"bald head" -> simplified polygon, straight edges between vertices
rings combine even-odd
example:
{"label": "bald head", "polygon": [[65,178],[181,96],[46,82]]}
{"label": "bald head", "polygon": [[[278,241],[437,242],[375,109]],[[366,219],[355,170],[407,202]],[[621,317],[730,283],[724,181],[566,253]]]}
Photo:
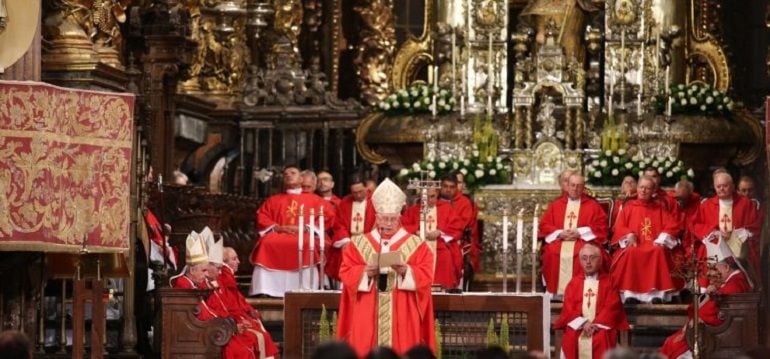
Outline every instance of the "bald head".
{"label": "bald head", "polygon": [[231,247],[223,247],[223,261],[225,265],[232,269],[233,273],[237,272],[240,263],[237,252]]}
{"label": "bald head", "polygon": [[569,178],[575,173],[571,170],[567,169],[563,171],[562,171],[560,175],[559,176],[559,182],[562,192],[568,192],[569,184]]}

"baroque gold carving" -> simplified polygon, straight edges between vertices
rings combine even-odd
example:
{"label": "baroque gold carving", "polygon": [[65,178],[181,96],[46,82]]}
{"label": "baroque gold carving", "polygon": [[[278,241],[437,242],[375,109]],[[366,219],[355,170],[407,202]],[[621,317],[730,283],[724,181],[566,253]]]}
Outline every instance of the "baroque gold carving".
{"label": "baroque gold carving", "polygon": [[126,18],[125,9],[132,0],[94,0],[91,17],[92,25],[90,36],[94,44],[94,48],[102,62],[114,67],[122,68],[121,55],[121,50],[123,47],[123,38],[120,28],[120,24],[125,22]]}
{"label": "baroque gold carving", "polygon": [[687,69],[686,74],[686,82],[699,81],[709,83],[718,90],[724,92],[728,91],[731,80],[730,70],[726,55],[721,45],[716,38],[716,34],[710,33],[709,30],[717,28],[716,23],[719,19],[712,19],[708,11],[708,5],[694,0],[689,0],[688,24],[689,23],[688,45],[686,56]]}
{"label": "baroque gold carving", "polygon": [[43,44],[43,61],[44,65],[59,67],[75,66],[85,63],[96,63],[98,58],[89,36],[90,32],[91,2],[86,0],[53,0],[44,2],[43,36],[45,40]]}
{"label": "baroque gold carving", "polygon": [[358,47],[358,51],[354,62],[360,83],[361,99],[364,104],[372,106],[377,104],[390,93],[389,78],[391,71],[396,42],[395,33],[395,21],[393,10],[392,0],[361,0],[359,5],[354,8],[363,20],[361,42]]}

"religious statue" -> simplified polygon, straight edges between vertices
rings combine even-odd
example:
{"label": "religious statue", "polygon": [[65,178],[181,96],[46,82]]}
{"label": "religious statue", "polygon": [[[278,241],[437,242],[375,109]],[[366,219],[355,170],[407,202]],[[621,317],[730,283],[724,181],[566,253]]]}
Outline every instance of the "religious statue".
{"label": "religious statue", "polygon": [[582,44],[583,38],[583,31],[587,22],[587,14],[600,10],[589,0],[531,0],[521,13],[521,19],[535,29],[537,47],[545,42],[548,23],[553,20],[558,28],[557,41],[563,48],[567,58],[575,57],[582,63],[584,57]]}
{"label": "religious statue", "polygon": [[555,109],[555,105],[550,97],[546,97],[542,104],[540,105],[540,109],[537,115],[537,122],[540,122],[542,125],[542,132],[545,138],[553,138],[555,134],[555,118],[553,117],[553,113]]}

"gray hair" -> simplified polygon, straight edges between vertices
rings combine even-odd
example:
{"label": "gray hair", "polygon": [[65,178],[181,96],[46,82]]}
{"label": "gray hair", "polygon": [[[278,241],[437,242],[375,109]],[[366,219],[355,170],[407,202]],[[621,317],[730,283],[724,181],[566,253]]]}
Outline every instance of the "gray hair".
{"label": "gray hair", "polygon": [[315,184],[318,181],[317,176],[313,171],[309,170],[302,170],[300,174],[302,178],[311,178]]}

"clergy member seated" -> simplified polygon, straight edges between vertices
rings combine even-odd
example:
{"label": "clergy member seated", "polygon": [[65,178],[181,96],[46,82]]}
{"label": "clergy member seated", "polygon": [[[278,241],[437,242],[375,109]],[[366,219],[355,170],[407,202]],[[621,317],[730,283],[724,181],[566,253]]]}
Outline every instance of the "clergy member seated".
{"label": "clergy member seated", "polygon": [[671,274],[672,265],[671,250],[679,244],[676,236],[680,230],[678,221],[669,211],[663,201],[655,200],[652,196],[657,187],[653,179],[643,175],[639,180],[637,190],[638,198],[629,202],[620,214],[614,227],[612,244],[619,247],[613,255],[611,270],[612,277],[624,300],[647,302],[656,302],[669,301],[671,297],[680,286],[673,281]]}
{"label": "clergy member seated", "polygon": [[[295,167],[286,167],[283,172],[283,180],[285,192],[269,197],[257,211],[256,218],[259,237],[251,256],[251,261],[254,265],[250,295],[262,294],[274,297],[283,297],[285,292],[289,290],[299,289],[300,283],[299,275],[302,275],[302,283],[307,288],[318,288],[317,262],[320,254],[319,231],[320,210],[324,211],[324,228],[328,229],[335,219],[330,204],[314,193],[302,193],[300,171]],[[314,262],[310,262],[310,230],[314,231]],[[302,265],[299,264],[299,244],[300,230],[302,231],[303,247],[303,256]],[[315,216],[315,223],[310,224],[310,213],[313,209]],[[299,226],[300,212],[304,213],[303,226]],[[314,283],[309,283],[312,276]]]}
{"label": "clergy member seated", "polygon": [[665,207],[674,217],[678,219],[679,205],[675,198],[667,193],[666,191],[661,188],[661,175],[656,168],[651,167],[644,170],[643,175],[653,180],[655,187],[652,194],[651,198],[660,201],[662,201]]}
{"label": "clergy member seated", "polygon": [[636,198],[636,194],[637,182],[635,178],[631,176],[625,176],[621,184],[621,192],[620,196],[616,199],[612,211],[610,224],[613,225],[616,223],[618,215],[622,211],[624,207],[627,202]]}
{"label": "clergy member seated", "polygon": [[[364,357],[370,350],[379,346],[391,347],[400,355],[416,345],[428,345],[435,353],[434,313],[430,286],[433,281],[433,254],[424,241],[417,236],[409,234],[400,224],[400,214],[406,200],[405,194],[390,179],[385,179],[372,194],[372,200],[377,213],[375,229],[364,235],[353,236],[351,244],[344,248],[340,275],[343,286],[340,302],[337,337],[351,345],[359,357]],[[386,311],[382,312],[384,303],[388,303]]]}
{"label": "clergy member seated", "polygon": [[350,194],[340,201],[335,219],[335,223],[333,233],[331,246],[327,253],[326,273],[334,280],[339,280],[339,270],[342,256],[341,255],[343,249],[351,240],[352,236],[359,235],[370,232],[374,226],[375,220],[375,210],[371,200],[371,193],[366,189],[364,179],[359,176],[353,176],[350,181]]}
{"label": "clergy member seated", "polygon": [[[712,297],[714,294],[719,295],[742,293],[750,291],[751,287],[744,273],[740,270],[739,265],[735,258],[728,256],[716,264],[715,268],[722,282],[710,284],[704,298],[699,301],[698,315],[699,321],[711,326],[717,326],[722,324],[724,320],[719,317],[719,308],[716,302]],[[667,338],[659,352],[671,359],[678,359],[693,358],[692,354],[685,338],[686,328],[693,326],[693,307],[691,304],[688,310],[690,318],[685,326]]]}
{"label": "clergy member seated", "polygon": [[582,268],[570,281],[565,292],[563,310],[554,325],[554,329],[564,329],[564,334],[562,342],[561,357],[569,359],[578,358],[602,358],[605,352],[615,347],[619,330],[629,330],[629,325],[617,290],[614,286],[609,276],[601,270],[602,264],[602,250],[591,242],[581,247],[579,254],[579,261]]}
{"label": "clergy member seated", "polygon": [[[759,268],[759,233],[761,224],[755,204],[747,198],[735,192],[732,177],[727,173],[718,173],[713,176],[716,195],[701,204],[693,220],[692,231],[698,240],[715,244],[724,241],[736,258],[747,258],[752,271],[756,273]],[[718,246],[703,245],[699,251],[699,257],[712,257],[718,254],[708,248],[718,248]],[[700,278],[700,286],[704,288],[709,284],[705,278]]]}
{"label": "clergy member seated", "polygon": [[[544,241],[542,257],[543,269],[543,278],[545,282],[547,292],[556,298],[560,298],[573,275],[580,272],[580,263],[578,259],[578,253],[584,244],[590,242],[596,243],[601,248],[607,238],[607,216],[604,210],[596,200],[584,194],[585,182],[584,177],[573,173],[568,179],[568,186],[566,194],[552,202],[547,208],[540,221],[539,233],[544,236]],[[605,251],[600,251],[605,258],[604,262],[608,262],[608,256]],[[608,272],[606,265],[603,271]]]}
{"label": "clergy member seated", "polygon": [[[464,224],[456,215],[450,202],[437,200],[439,196],[438,189],[432,188],[428,190],[427,212],[425,216],[425,239],[433,251],[436,258],[434,277],[434,283],[445,289],[458,289],[462,275],[462,254],[459,242],[463,234]],[[401,219],[404,228],[410,233],[419,234],[422,204],[419,202],[407,208]]]}

